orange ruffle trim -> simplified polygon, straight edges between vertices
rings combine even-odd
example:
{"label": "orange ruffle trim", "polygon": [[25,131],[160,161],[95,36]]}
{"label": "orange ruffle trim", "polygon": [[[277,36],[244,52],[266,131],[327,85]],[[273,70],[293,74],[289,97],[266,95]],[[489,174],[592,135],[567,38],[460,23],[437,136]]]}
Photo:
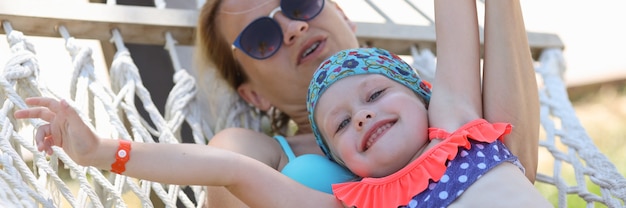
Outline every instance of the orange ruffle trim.
{"label": "orange ruffle trim", "polygon": [[407,204],[412,197],[420,193],[426,189],[430,179],[434,181],[439,181],[447,169],[446,162],[455,158],[460,147],[467,149],[472,148],[468,138],[477,141],[491,143],[498,139],[502,140],[503,136],[511,132],[511,125],[507,123],[496,123],[492,124],[483,119],[477,119],[466,124],[451,134],[442,129],[433,128],[429,128],[429,136],[430,140],[437,139],[444,139],[442,141],[424,153],[406,167],[391,175],[380,178],[365,178],[357,182],[349,182],[332,185],[334,195],[348,207],[355,206],[359,208],[385,208],[394,207]]}

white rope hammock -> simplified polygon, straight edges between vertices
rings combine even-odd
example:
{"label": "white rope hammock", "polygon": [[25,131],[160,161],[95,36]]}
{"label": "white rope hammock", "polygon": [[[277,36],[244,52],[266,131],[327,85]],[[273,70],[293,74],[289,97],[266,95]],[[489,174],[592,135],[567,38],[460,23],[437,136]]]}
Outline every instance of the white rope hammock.
{"label": "white rope hammock", "polygon": [[[140,200],[143,207],[155,207],[149,195],[156,195],[166,207],[176,207],[177,202],[187,207],[202,207],[205,199],[203,187],[191,187],[195,201],[182,191],[183,187],[140,180],[110,173],[91,167],[78,166],[59,148],[53,148],[53,156],[47,157],[36,150],[32,137],[23,137],[20,133],[42,124],[40,120],[16,121],[12,116],[14,110],[26,108],[23,98],[42,95],[62,98],[51,91],[38,79],[39,67],[33,46],[21,32],[12,29],[9,23],[3,23],[12,54],[5,66],[0,81],[0,95],[5,98],[0,113],[0,207],[62,207],[68,205],[72,207],[128,207],[123,195],[132,195]],[[110,137],[141,142],[154,142],[153,137],[164,143],[177,143],[181,141],[180,130],[182,123],[188,123],[192,130],[194,141],[203,146],[213,134],[211,128],[201,115],[200,107],[195,97],[197,89],[194,78],[181,68],[174,47],[175,43],[170,34],[166,34],[167,47],[176,71],[173,78],[175,85],[169,95],[164,115],[160,114],[153,102],[149,91],[144,87],[137,68],[123,42],[121,35],[115,29],[112,34],[117,50],[110,69],[110,88],[95,76],[91,49],[78,44],[64,28],[60,26],[59,30],[66,43],[66,49],[72,58],[74,69],[72,76],[70,98],[63,98],[71,102],[91,128],[98,129],[93,122],[98,102],[114,130]],[[623,207],[626,199],[626,181],[611,162],[598,150],[581,125],[568,99],[562,76],[565,69],[561,49],[547,49],[541,54],[540,63],[536,69],[544,82],[540,90],[541,112],[541,124],[546,136],[540,139],[541,148],[546,148],[555,159],[552,175],[539,173],[537,181],[555,186],[558,190],[558,207],[567,207],[566,195],[576,195],[588,203],[587,207],[593,207],[596,202],[611,207]],[[223,120],[216,123],[216,129],[231,126],[239,126],[260,129],[259,117],[255,113],[247,114],[249,106],[236,100],[229,107],[228,113],[218,115]],[[432,80],[436,57],[427,49],[411,49],[415,65],[424,78]],[[562,174],[563,163],[574,167],[575,184],[567,183]],[[66,167],[78,184],[78,188],[73,188],[58,174]],[[153,127],[136,110],[135,98],[139,98],[143,107],[149,114]],[[600,187],[599,195],[588,190],[590,182]],[[564,144],[566,148],[556,148],[560,144]],[[24,155],[32,155],[31,159]]]}
{"label": "white rope hammock", "polygon": [[[113,174],[104,173],[92,167],[81,167],[76,164],[59,148],[54,148],[54,154],[49,158],[36,151],[31,138],[26,139],[17,134],[26,125],[20,125],[11,117],[15,106],[26,107],[22,99],[40,94],[61,98],[41,87],[37,81],[39,70],[33,49],[23,35],[18,31],[10,31],[7,36],[13,53],[6,66],[1,80],[3,88],[2,95],[6,98],[2,111],[2,138],[0,139],[2,162],[0,173],[3,177],[1,202],[19,206],[32,207],[36,204],[41,204],[45,207],[60,207],[61,201],[57,194],[48,193],[58,191],[71,207],[83,207],[87,205],[97,207],[127,207],[121,195],[124,190],[131,190],[141,201],[144,206],[153,207],[149,197],[152,190],[167,207],[176,207],[177,199],[189,208],[197,206],[181,191],[179,186],[160,184]],[[202,127],[200,114],[194,111],[195,84],[194,79],[183,70],[177,70],[174,79],[176,84],[168,101],[165,117],[161,116],[154,104],[147,89],[143,85],[137,69],[118,34],[114,31],[114,37],[118,50],[110,70],[111,88],[105,87],[94,74],[94,68],[90,48],[78,46],[64,29],[59,28],[66,41],[66,48],[72,57],[74,68],[71,86],[71,98],[63,98],[71,101],[86,121],[94,120],[92,113],[95,101],[101,103],[108,115],[108,119],[118,135],[111,135],[112,138],[119,138],[141,142],[154,142],[152,136],[158,137],[159,142],[176,143],[180,142],[180,136],[174,136],[184,121],[191,125],[196,143],[207,144],[204,135],[212,135],[208,127]],[[72,193],[67,185],[58,177],[58,168],[68,167],[72,174],[81,183],[77,193]],[[151,128],[139,114],[134,103],[135,96],[139,98],[157,129]],[[34,156],[32,169],[28,168],[20,152],[22,148],[26,149]],[[197,204],[202,204],[204,192],[201,187],[192,187],[198,200]],[[31,126],[40,126],[41,121],[32,120]],[[126,119],[130,127],[125,126],[122,119]],[[57,163],[59,158],[65,165]]]}
{"label": "white rope hammock", "polygon": [[[562,78],[565,68],[561,51],[556,49],[543,51],[540,59],[541,65],[535,69],[543,79],[544,88],[540,89],[541,115],[541,125],[546,133],[546,137],[540,140],[540,146],[544,147],[551,153],[555,160],[552,176],[539,173],[536,180],[556,186],[558,190],[558,201],[561,206],[566,207],[566,194],[576,194],[588,202],[587,207],[593,207],[595,202],[601,202],[610,207],[623,207],[626,199],[626,181],[604,154],[599,151],[580,123],[568,98],[566,89]],[[573,166],[576,184],[567,184],[562,178],[563,162]],[[585,176],[589,177],[592,182],[600,187],[600,195],[593,194],[589,191]],[[557,143],[561,143],[568,147],[563,151],[557,148]]]}

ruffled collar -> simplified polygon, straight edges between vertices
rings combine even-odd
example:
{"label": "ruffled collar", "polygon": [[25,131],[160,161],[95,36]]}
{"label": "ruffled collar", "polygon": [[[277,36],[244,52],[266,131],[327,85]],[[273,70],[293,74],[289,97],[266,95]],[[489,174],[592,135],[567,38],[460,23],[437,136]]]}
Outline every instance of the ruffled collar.
{"label": "ruffled collar", "polygon": [[453,159],[457,155],[459,148],[470,149],[471,145],[468,139],[483,142],[491,143],[507,134],[511,132],[511,125],[507,123],[496,123],[492,124],[483,119],[477,119],[466,124],[451,134],[442,129],[434,128],[429,128],[429,140],[442,139],[442,141],[426,151],[419,157],[402,169],[388,176],[380,178],[364,178],[360,181],[354,182],[349,182],[332,185],[334,195],[346,205],[349,207],[354,206],[361,208],[368,207],[383,208],[394,207],[408,203],[411,198],[425,190],[428,185],[430,180],[438,182],[447,169],[446,162]]}

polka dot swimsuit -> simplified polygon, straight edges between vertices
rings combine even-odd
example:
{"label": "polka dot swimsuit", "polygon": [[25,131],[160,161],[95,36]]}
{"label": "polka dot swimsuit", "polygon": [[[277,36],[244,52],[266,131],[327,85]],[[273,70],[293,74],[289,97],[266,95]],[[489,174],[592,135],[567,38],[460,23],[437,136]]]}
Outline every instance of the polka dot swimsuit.
{"label": "polka dot swimsuit", "polygon": [[516,156],[512,155],[502,142],[498,141],[487,143],[470,140],[471,145],[471,149],[467,150],[460,148],[459,153],[455,158],[447,163],[448,168],[444,174],[438,182],[430,181],[427,189],[412,198],[407,206],[399,206],[412,208],[417,207],[446,207],[462,194],[467,188],[492,168],[506,161],[511,162],[522,168]]}

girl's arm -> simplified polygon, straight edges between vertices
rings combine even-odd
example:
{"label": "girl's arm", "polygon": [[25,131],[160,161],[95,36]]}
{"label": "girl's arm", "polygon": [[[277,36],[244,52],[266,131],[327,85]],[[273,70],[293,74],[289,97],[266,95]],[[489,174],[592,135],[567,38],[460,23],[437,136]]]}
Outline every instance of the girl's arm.
{"label": "girl's arm", "polygon": [[[230,151],[203,145],[191,144],[180,144],[146,143],[132,142],[130,153],[130,159],[126,164],[124,175],[169,184],[224,186],[235,195],[251,207],[341,207],[340,203],[334,196],[310,189],[288,178],[267,165],[249,157]],[[14,112],[16,118],[40,118],[50,123],[39,127],[35,139],[40,151],[45,150],[50,154],[52,145],[62,147],[67,154],[80,165],[91,166],[106,170],[111,170],[111,164],[115,162],[115,154],[119,145],[118,140],[100,138],[83,122],[74,109],[64,101],[59,102],[50,98],[28,98],[25,102],[29,105],[40,106]]]}
{"label": "girl's arm", "polygon": [[[262,133],[247,129],[239,128],[228,128],[230,129],[225,129],[216,134],[209,142],[209,146],[238,153],[255,159],[274,169],[278,170],[281,164],[288,160],[286,155],[284,155],[282,148],[275,139],[268,136]],[[223,186],[208,186],[207,189],[206,203],[207,207],[212,208],[214,207],[219,208],[234,207],[241,208],[247,206],[239,199]]]}
{"label": "girl's arm", "polygon": [[191,184],[200,185],[223,186],[239,199],[251,207],[341,207],[340,202],[332,195],[310,189],[299,183],[292,180],[269,166],[249,157],[230,151],[203,145],[191,144],[184,144],[132,143],[136,146],[131,152],[131,159],[127,165],[127,170],[124,174],[133,177],[171,184]]}
{"label": "girl's arm", "polygon": [[526,177],[533,183],[535,179],[538,161],[539,113],[538,88],[527,38],[520,4],[520,0],[497,0],[493,1],[487,0],[485,15],[485,46],[483,95],[484,117],[491,122],[507,122],[514,125],[511,134],[506,135],[504,142],[513,154],[517,155],[526,170]]}
{"label": "girl's arm", "polygon": [[472,0],[436,0],[435,6],[436,45],[437,53],[437,67],[431,100],[429,106],[428,114],[431,127],[442,128],[447,131],[452,132],[471,120],[482,118],[482,111],[480,79],[480,57],[476,2]]}

